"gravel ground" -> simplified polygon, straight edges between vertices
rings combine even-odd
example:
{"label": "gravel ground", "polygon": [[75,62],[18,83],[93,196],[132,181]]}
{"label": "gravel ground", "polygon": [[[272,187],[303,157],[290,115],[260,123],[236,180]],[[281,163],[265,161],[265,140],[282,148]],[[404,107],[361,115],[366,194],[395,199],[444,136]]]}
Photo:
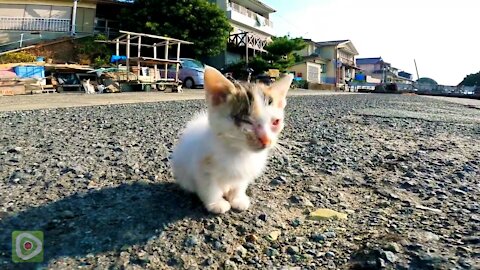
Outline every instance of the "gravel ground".
{"label": "gravel ground", "polygon": [[[254,204],[247,212],[232,212],[219,216],[207,214],[196,197],[183,192],[173,184],[168,158],[179,131],[194,112],[204,107],[200,100],[0,113],[0,269],[34,269],[42,266],[52,269],[346,269],[480,269],[480,110],[462,105],[415,96],[371,95],[315,96],[290,97],[288,108],[287,126],[283,134],[284,153],[276,153],[271,159],[267,171],[249,190]],[[11,259],[11,234],[12,230],[42,230],[44,234],[44,264],[12,264]],[[348,219],[310,220],[308,214],[318,208],[327,208],[348,214]]]}

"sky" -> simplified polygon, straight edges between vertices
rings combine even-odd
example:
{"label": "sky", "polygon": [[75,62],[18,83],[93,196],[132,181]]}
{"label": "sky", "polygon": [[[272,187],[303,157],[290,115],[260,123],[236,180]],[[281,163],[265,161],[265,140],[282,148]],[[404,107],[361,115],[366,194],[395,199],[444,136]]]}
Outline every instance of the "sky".
{"label": "sky", "polygon": [[263,2],[277,10],[271,17],[277,35],[289,35],[293,37],[301,37],[319,41],[350,39],[360,54],[356,58],[373,57],[381,57],[395,67],[410,73],[417,79],[414,60],[416,60],[420,77],[429,77],[441,84],[450,85],[458,85],[467,74],[480,72],[480,1],[474,0],[365,0],[263,0]]}

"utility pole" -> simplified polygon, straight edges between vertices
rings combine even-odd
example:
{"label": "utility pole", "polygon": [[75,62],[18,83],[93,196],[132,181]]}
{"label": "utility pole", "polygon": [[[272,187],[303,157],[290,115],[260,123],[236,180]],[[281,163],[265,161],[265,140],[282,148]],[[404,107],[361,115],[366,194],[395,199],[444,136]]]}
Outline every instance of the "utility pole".
{"label": "utility pole", "polygon": [[71,30],[71,34],[72,36],[76,35],[76,19],[77,9],[78,1],[80,0],[74,0],[73,5],[72,19]]}
{"label": "utility pole", "polygon": [[420,77],[419,76],[419,74],[416,61],[414,58],[414,62],[416,70],[417,76],[417,81]]}

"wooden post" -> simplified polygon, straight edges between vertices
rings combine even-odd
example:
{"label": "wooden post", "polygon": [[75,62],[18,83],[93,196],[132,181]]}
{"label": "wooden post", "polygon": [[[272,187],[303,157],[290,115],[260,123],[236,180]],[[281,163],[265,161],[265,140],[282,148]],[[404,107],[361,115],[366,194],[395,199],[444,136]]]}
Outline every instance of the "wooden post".
{"label": "wooden post", "polygon": [[248,46],[249,42],[248,33],[245,33],[245,38],[246,54],[246,63],[248,66],[249,59]]}
{"label": "wooden post", "polygon": [[[165,52],[164,59],[167,60],[168,60],[169,50],[169,40],[167,40],[165,46]],[[164,79],[167,80],[168,78],[168,65],[166,61],[164,65],[165,70]]]}
{"label": "wooden post", "polygon": [[[179,79],[179,64],[177,61],[176,65],[176,69],[175,82],[177,83]],[[180,61],[180,47],[181,43],[179,42],[178,41],[177,50],[177,59],[175,60]]]}
{"label": "wooden post", "polygon": [[141,72],[140,68],[141,68],[140,62],[141,52],[141,40],[142,36],[138,36],[138,49],[137,58],[138,56],[137,65],[137,80],[139,79]]}
{"label": "wooden post", "polygon": [[127,59],[126,60],[127,69],[127,73],[126,77],[128,83],[129,80],[129,76],[130,64],[130,34],[127,34],[127,39],[126,52],[127,56],[126,54]]}
{"label": "wooden post", "polygon": [[[154,67],[154,81],[156,82],[158,80],[157,77],[157,73],[158,67],[157,69],[157,64],[155,64]],[[154,58],[157,59],[157,43],[154,43]]]}

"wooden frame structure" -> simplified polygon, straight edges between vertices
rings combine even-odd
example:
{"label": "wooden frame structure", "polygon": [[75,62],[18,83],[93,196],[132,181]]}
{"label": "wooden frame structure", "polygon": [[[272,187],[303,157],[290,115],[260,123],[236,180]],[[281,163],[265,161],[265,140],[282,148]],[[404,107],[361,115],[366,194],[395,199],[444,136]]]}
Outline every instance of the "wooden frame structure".
{"label": "wooden frame structure", "polygon": [[238,47],[242,47],[245,46],[246,58],[246,62],[248,63],[249,56],[249,52],[248,49],[253,49],[253,56],[255,56],[255,52],[257,51],[262,52],[266,52],[264,48],[267,44],[268,43],[266,39],[259,36],[253,33],[249,32],[240,32],[242,33],[231,34],[229,37],[229,43],[230,43]]}
{"label": "wooden frame structure", "polygon": [[[125,81],[129,83],[133,82],[139,84],[155,84],[156,87],[160,89],[165,89],[167,85],[172,87],[172,89],[178,89],[179,84],[180,52],[182,43],[184,45],[194,44],[192,42],[161,36],[120,30],[120,36],[111,40],[106,41],[96,40],[99,42],[115,44],[116,48],[116,55],[121,56],[121,45],[126,45],[126,61],[125,59],[127,69]],[[144,66],[153,66],[154,71],[153,82],[141,82],[140,78],[142,64]],[[141,55],[142,47],[151,48],[153,53],[153,57],[145,57]],[[173,79],[168,78],[168,65],[173,65],[175,65],[175,78]],[[136,79],[131,80],[129,73],[132,66],[137,66],[136,75]],[[172,59],[169,58],[170,48],[176,45],[176,56]],[[142,43],[142,38],[146,39],[147,38],[157,40],[157,42],[150,44]],[[164,76],[158,73],[159,71],[159,66],[164,67]],[[132,55],[132,45],[136,47],[137,52]]]}

